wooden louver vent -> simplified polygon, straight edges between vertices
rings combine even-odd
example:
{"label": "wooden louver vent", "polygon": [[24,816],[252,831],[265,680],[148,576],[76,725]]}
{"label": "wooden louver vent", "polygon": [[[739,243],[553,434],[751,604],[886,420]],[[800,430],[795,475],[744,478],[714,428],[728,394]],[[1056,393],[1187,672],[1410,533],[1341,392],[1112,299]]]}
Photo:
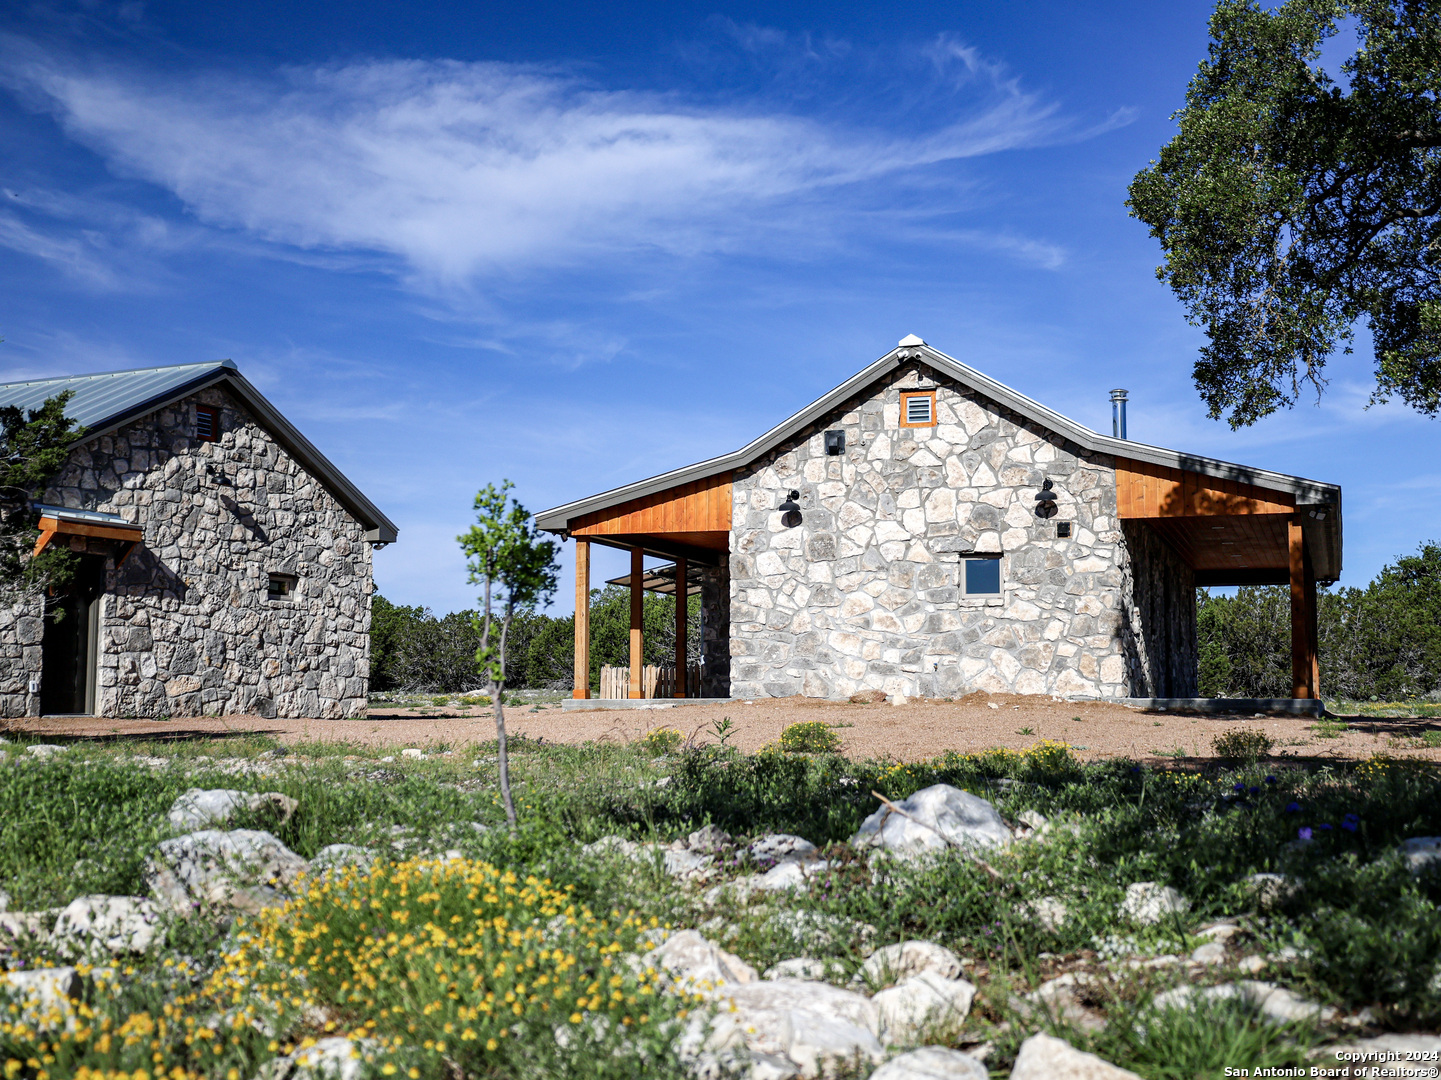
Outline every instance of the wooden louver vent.
{"label": "wooden louver vent", "polygon": [[201,441],[217,441],[219,436],[219,424],[218,411],[214,408],[203,406],[196,406],[196,438]]}

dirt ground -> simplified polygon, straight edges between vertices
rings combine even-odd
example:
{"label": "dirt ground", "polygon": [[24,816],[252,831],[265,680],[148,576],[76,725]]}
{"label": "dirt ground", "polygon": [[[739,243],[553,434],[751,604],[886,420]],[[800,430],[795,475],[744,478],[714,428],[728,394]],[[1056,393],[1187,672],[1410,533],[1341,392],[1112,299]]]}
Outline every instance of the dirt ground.
{"label": "dirt ground", "polygon": [[[1339,761],[1364,759],[1377,753],[1441,760],[1441,748],[1426,748],[1419,741],[1424,732],[1441,730],[1439,720],[1357,717],[1320,725],[1310,717],[1193,716],[1151,712],[1112,703],[1059,702],[1037,697],[974,694],[958,701],[913,701],[905,705],[833,703],[800,698],[678,706],[657,703],[645,709],[565,712],[557,705],[506,708],[510,732],[555,743],[629,742],[658,727],[670,727],[697,741],[715,742],[718,724],[731,720],[730,744],[749,753],[776,739],[784,727],[798,721],[820,720],[837,729],[847,756],[915,761],[950,751],[971,752],[997,747],[1024,749],[1046,739],[1065,741],[1084,759],[1121,756],[1139,760],[1201,761],[1213,757],[1212,738],[1237,726],[1264,731],[1274,742],[1273,757]],[[376,707],[366,719],[332,721],[312,719],[280,720],[249,716],[173,719],[168,721],[71,718],[0,721],[10,732],[46,739],[109,740],[131,738],[189,739],[262,732],[287,744],[340,741],[379,748],[423,747],[441,742],[455,747],[494,739],[493,718],[489,710],[426,707]]]}

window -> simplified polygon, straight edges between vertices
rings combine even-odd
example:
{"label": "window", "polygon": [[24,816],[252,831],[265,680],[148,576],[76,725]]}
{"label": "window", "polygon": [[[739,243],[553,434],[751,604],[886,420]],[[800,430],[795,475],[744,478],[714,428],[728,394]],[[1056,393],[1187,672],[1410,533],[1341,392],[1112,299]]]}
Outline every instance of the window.
{"label": "window", "polygon": [[969,597],[999,597],[1001,593],[1001,561],[999,557],[966,557],[961,560],[962,572],[961,576],[962,594]]}
{"label": "window", "polygon": [[1057,534],[1058,538],[1070,538],[1072,534],[1072,527],[1070,522],[1059,522],[1057,525]]}
{"label": "window", "polygon": [[901,393],[901,427],[916,427],[935,426],[935,391]]}
{"label": "window", "polygon": [[267,595],[270,600],[288,601],[292,598],[297,581],[294,576],[283,574],[269,574],[268,579],[268,586]]}
{"label": "window", "polygon": [[201,441],[213,442],[219,439],[219,418],[217,409],[206,406],[196,406],[196,438]]}

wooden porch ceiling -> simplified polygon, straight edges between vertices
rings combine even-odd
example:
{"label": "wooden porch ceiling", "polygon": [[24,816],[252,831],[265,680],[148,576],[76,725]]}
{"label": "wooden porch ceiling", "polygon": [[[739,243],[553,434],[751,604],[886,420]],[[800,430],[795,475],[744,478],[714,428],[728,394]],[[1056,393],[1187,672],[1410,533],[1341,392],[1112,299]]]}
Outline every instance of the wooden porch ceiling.
{"label": "wooden porch ceiling", "polygon": [[1118,516],[1124,520],[1144,520],[1164,538],[1196,572],[1198,585],[1284,584],[1289,581],[1288,527],[1296,513],[1294,496],[1244,483],[1120,458],[1116,462]]}
{"label": "wooden porch ceiling", "polygon": [[686,556],[708,565],[718,562],[720,554],[729,550],[732,494],[731,474],[727,473],[698,480],[646,496],[576,519],[570,530],[571,536],[619,547],[641,547],[646,553],[665,557]]}

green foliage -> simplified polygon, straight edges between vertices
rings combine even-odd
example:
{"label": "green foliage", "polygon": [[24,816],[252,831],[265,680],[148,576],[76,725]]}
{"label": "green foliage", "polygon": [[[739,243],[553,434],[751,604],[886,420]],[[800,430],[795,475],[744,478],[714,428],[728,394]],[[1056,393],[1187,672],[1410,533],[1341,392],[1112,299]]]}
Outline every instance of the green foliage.
{"label": "green foliage", "polygon": [[659,755],[667,754],[679,748],[685,738],[680,731],[674,728],[658,728],[650,732],[641,740],[641,744],[648,752]]}
{"label": "green foliage", "polygon": [[[1441,690],[1441,544],[1430,542],[1385,568],[1364,590],[1352,587],[1318,593],[1319,660],[1322,692],[1328,697],[1389,700],[1425,696]],[[1199,685],[1202,696],[1249,697],[1290,697],[1291,689],[1289,590],[1281,586],[1241,587],[1233,598],[1200,590],[1198,596]]]}
{"label": "green foliage", "polygon": [[509,493],[513,485],[505,480],[499,490],[490,484],[476,495],[474,505],[478,520],[467,533],[457,538],[468,557],[469,581],[482,585],[482,612],[471,620],[480,637],[474,656],[489,689],[496,724],[500,792],[508,823],[513,830],[518,823],[509,779],[507,735],[504,716],[508,636],[517,613],[547,602],[556,590],[558,571],[555,542],[542,538],[533,517]]}
{"label": "green foliage", "polygon": [[1273,748],[1273,741],[1262,730],[1238,728],[1229,730],[1213,738],[1212,743],[1213,749],[1217,756],[1223,759],[1239,762],[1252,763],[1269,754]]}
{"label": "green foliage", "polygon": [[86,433],[64,414],[73,392],[67,391],[45,400],[39,408],[24,412],[16,406],[0,407],[0,589],[43,583],[64,587],[73,575],[75,560],[69,550],[52,547],[35,559],[29,556],[38,536],[38,516],[31,504],[42,496],[46,480],[62,469],[72,445]]}
{"label": "green foliage", "polygon": [[[1395,394],[1428,416],[1441,410],[1441,287],[1434,258],[1441,213],[1441,48],[1435,6],[1427,0],[1291,0],[1269,9],[1254,0],[1220,0],[1209,24],[1213,41],[1177,115],[1179,133],[1131,183],[1128,206],[1161,243],[1167,263],[1156,272],[1180,297],[1192,322],[1210,335],[1192,374],[1211,415],[1239,427],[1295,402],[1304,382],[1321,391],[1325,362],[1339,343],[1348,353],[1356,322],[1365,320],[1375,344],[1376,400]],[[1345,18],[1354,18],[1361,47],[1341,67],[1349,86],[1340,86],[1317,65],[1321,49]]]}
{"label": "green foliage", "polygon": [[788,753],[834,753],[840,749],[841,741],[839,737],[828,725],[820,721],[794,723],[786,727],[782,732],[779,739],[779,748]]}

